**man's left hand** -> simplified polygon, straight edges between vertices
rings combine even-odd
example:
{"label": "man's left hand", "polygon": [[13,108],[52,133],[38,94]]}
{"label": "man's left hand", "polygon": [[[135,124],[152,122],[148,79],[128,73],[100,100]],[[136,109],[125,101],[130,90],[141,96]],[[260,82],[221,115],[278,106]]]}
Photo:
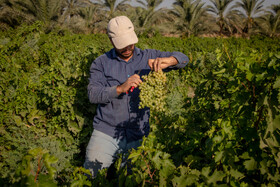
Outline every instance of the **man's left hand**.
{"label": "man's left hand", "polygon": [[178,62],[176,58],[172,56],[170,57],[165,57],[153,59],[149,59],[148,63],[151,69],[151,70],[158,71],[166,68],[170,66],[174,66],[174,65],[178,64]]}

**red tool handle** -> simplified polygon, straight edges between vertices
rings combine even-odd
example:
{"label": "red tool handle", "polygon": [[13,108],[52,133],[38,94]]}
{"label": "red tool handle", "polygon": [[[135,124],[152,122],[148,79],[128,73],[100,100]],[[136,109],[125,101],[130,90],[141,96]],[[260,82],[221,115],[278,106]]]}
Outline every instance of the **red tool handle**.
{"label": "red tool handle", "polygon": [[[135,87],[133,85],[130,89],[130,92],[134,92],[133,91]],[[128,91],[126,91],[126,94],[128,94]]]}
{"label": "red tool handle", "polygon": [[[130,93],[131,91],[132,93],[135,88],[133,85],[130,89]],[[139,75],[141,71],[140,69],[137,74]],[[128,91],[126,91],[126,94],[128,94]]]}

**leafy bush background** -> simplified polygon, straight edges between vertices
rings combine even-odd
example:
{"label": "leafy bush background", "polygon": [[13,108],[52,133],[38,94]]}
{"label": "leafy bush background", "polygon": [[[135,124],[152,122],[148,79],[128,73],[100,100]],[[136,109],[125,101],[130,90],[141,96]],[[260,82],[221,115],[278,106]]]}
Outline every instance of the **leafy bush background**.
{"label": "leafy bush background", "polygon": [[0,129],[1,137],[1,177],[3,181],[15,182],[19,179],[15,176],[17,166],[29,149],[40,147],[47,150],[53,155],[58,158],[58,162],[53,166],[57,169],[58,173],[70,171],[71,165],[82,165],[82,159],[81,158],[84,154],[85,147],[92,131],[91,121],[95,111],[95,106],[88,103],[86,90],[89,66],[94,59],[108,49],[109,44],[104,35],[88,36],[73,35],[66,33],[52,33],[46,34],[42,32],[42,26],[38,23],[30,27],[22,27],[16,30],[12,30],[1,35],[1,115],[1,125]]}
{"label": "leafy bush background", "polygon": [[[190,57],[190,65],[183,70],[168,72],[167,77],[168,94],[165,105],[167,113],[152,111],[151,121],[152,131],[149,137],[144,139],[142,146],[137,150],[132,151],[130,156],[133,164],[132,173],[128,175],[126,170],[117,166],[119,180],[107,181],[103,170],[92,184],[97,185],[116,184],[123,185],[156,185],[163,186],[170,185],[179,186],[203,184],[207,185],[228,184],[233,186],[257,184],[274,185],[279,184],[279,94],[280,54],[279,39],[262,38],[244,39],[230,38],[226,39],[212,38],[170,38],[158,36],[150,38],[141,37],[137,46],[141,48],[151,48],[167,51],[181,51]],[[0,80],[0,135],[0,184],[31,184],[32,181],[56,185],[67,185],[71,184],[90,185],[81,173],[87,173],[82,167],[86,147],[92,131],[92,120],[96,107],[88,102],[86,89],[90,64],[98,56],[112,48],[106,35],[85,35],[71,34],[64,31],[43,32],[43,27],[39,22],[31,26],[23,26],[17,29],[1,33],[0,42]]]}

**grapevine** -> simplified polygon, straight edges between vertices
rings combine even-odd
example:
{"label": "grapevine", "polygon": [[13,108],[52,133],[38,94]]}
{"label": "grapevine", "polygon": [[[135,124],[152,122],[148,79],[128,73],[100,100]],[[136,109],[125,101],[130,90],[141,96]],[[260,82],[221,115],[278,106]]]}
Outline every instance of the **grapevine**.
{"label": "grapevine", "polygon": [[139,86],[140,92],[140,103],[139,108],[149,107],[151,111],[164,112],[166,111],[165,105],[165,101],[167,92],[166,85],[167,77],[166,79],[166,74],[161,71],[156,72],[155,70],[148,75],[143,76],[143,83]]}
{"label": "grapevine", "polygon": [[97,106],[89,103],[87,95],[88,76],[90,66],[93,60],[112,48],[111,44],[106,35],[86,35],[47,33],[41,31],[40,25],[35,24],[30,26],[23,26],[16,29],[1,33],[0,42],[0,80],[0,167],[0,186],[86,186],[219,186],[280,186],[280,180],[280,66],[279,39],[259,37],[249,39],[237,38],[202,38],[193,37],[181,39],[169,37],[141,38],[136,46],[141,49],[151,48],[167,51],[179,51],[190,56],[191,60],[185,68],[179,70],[166,72],[151,72],[146,76],[142,76],[143,82],[140,86],[140,108],[149,107],[151,112],[149,120],[150,134],[143,138],[142,145],[136,149],[130,150],[128,157],[131,162],[125,167],[116,166],[116,179],[108,180],[106,169],[100,171],[95,179],[88,180],[89,171],[82,167],[86,150],[93,129],[92,122]]}

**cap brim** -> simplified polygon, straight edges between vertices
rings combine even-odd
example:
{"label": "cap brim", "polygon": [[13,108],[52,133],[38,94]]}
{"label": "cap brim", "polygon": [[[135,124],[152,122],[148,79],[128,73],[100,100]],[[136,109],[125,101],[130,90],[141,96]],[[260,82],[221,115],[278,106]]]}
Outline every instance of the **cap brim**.
{"label": "cap brim", "polygon": [[118,37],[112,38],[112,41],[114,45],[117,49],[122,49],[130,45],[138,43],[138,38],[135,32],[133,31],[128,33],[127,33],[122,36]]}

